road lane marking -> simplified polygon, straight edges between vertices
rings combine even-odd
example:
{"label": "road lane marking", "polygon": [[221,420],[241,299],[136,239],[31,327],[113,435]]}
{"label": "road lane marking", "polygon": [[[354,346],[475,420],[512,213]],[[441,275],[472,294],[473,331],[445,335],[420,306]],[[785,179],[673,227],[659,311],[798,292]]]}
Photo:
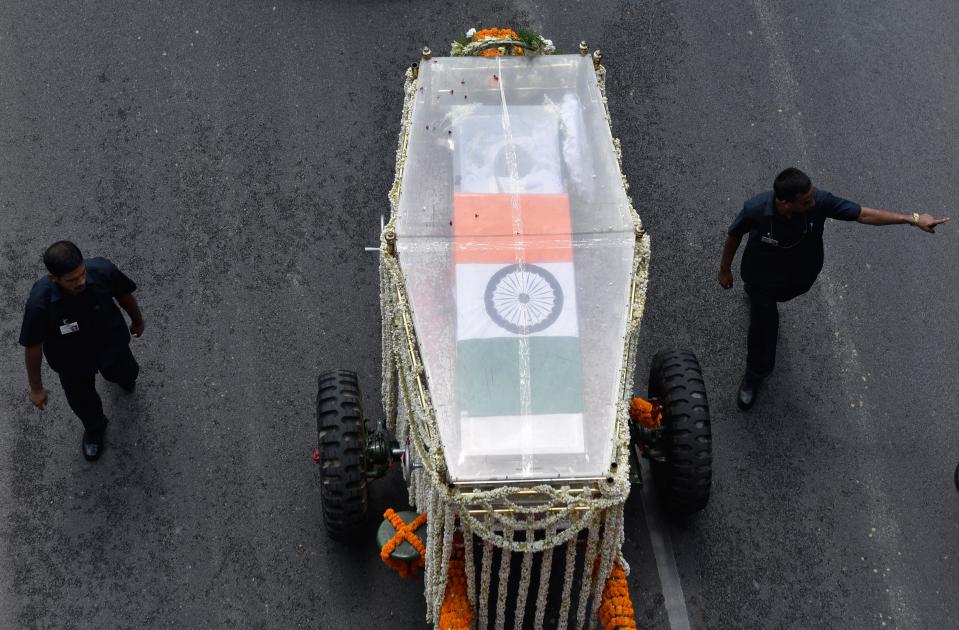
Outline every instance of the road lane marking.
{"label": "road lane marking", "polygon": [[[641,494],[646,524],[655,558],[668,619],[671,630],[690,630],[689,616],[672,546],[668,527],[653,486],[650,467],[648,463],[637,450],[636,455],[640,465],[643,482],[641,488]],[[634,444],[634,449],[639,448]]]}

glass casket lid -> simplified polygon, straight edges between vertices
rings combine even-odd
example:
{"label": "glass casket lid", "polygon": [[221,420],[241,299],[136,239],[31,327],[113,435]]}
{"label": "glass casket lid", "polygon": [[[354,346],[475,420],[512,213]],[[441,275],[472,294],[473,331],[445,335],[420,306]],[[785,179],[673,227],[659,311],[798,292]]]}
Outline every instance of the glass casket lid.
{"label": "glass casket lid", "polygon": [[577,54],[522,58],[443,57],[422,62],[419,71],[396,223],[397,256],[405,279],[420,351],[452,481],[567,479],[604,477],[612,460],[635,240],[634,223],[591,59]]}

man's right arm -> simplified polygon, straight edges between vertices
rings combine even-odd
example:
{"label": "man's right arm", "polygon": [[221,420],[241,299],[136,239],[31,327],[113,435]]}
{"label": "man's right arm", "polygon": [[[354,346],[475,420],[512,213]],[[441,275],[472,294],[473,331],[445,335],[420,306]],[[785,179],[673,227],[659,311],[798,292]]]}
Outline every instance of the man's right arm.
{"label": "man's right arm", "polygon": [[728,289],[732,287],[734,282],[731,268],[734,258],[742,239],[742,235],[727,234],[723,249],[718,279],[720,284],[724,289]]}
{"label": "man's right arm", "polygon": [[25,347],[25,361],[29,386],[29,396],[32,403],[41,410],[45,407],[48,399],[48,393],[42,383],[41,368],[43,352],[42,351],[42,344]]}

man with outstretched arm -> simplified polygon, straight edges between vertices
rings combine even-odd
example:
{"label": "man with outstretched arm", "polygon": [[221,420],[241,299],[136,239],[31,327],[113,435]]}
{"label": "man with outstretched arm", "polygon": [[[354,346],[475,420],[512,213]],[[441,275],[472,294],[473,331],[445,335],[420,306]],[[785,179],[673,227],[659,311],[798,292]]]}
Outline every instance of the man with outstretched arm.
{"label": "man with outstretched arm", "polygon": [[[48,401],[48,393],[42,382],[41,365],[44,354],[51,369],[58,374],[68,404],[84,425],[81,447],[84,457],[92,462],[104,452],[107,421],[94,383],[97,371],[106,379],[118,384],[128,393],[134,390],[139,368],[129,347],[130,336],[139,337],[144,329],[144,321],[133,293],[137,286],[110,261],[100,257],[84,259],[78,247],[70,241],[57,241],[46,250],[42,259],[49,273],[34,284],[27,302],[19,342],[24,346],[30,400],[39,409],[44,409]],[[128,327],[117,305],[127,313],[131,321]]]}
{"label": "man with outstretched arm", "polygon": [[746,370],[737,393],[737,405],[747,411],[754,405],[762,380],[773,371],[778,337],[778,303],[788,301],[805,293],[813,286],[823,266],[824,259],[823,236],[826,218],[853,221],[868,225],[910,225],[928,233],[949,220],[918,212],[904,214],[866,207],[815,188],[806,174],[795,168],[787,168],[776,177],[772,191],[762,193],[747,201],[728,230],[723,249],[718,278],[723,289],[730,289],[734,283],[731,266],[742,239],[748,233],[749,237],[741,262],[741,272],[745,291],[750,299],[750,320],[747,342]]}

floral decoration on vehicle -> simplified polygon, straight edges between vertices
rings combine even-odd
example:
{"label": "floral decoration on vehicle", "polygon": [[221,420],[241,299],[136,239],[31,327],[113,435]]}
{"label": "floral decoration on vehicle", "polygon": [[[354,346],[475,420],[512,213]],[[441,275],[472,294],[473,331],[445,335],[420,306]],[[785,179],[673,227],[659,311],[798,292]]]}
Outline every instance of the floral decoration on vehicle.
{"label": "floral decoration on vehicle", "polygon": [[539,34],[525,29],[491,28],[479,30],[471,28],[464,36],[452,43],[450,56],[529,56],[555,53],[556,49],[552,41],[543,37]]}

